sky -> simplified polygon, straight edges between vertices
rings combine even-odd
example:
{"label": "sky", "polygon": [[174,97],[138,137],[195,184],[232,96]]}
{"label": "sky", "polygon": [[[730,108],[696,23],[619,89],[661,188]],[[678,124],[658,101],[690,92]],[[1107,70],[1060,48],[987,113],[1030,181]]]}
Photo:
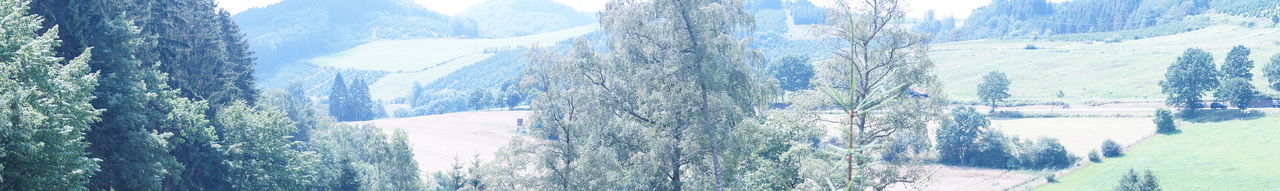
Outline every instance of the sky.
{"label": "sky", "polygon": [[[908,16],[915,17],[920,17],[928,10],[935,10],[937,17],[953,16],[960,18],[967,17],[970,11],[988,3],[992,0],[906,0],[910,10]],[[434,11],[449,15],[455,15],[462,12],[467,8],[476,4],[483,2],[485,0],[414,0],[418,3]],[[244,10],[254,7],[259,7],[269,5],[281,0],[216,0],[223,8],[233,13],[237,13]],[[553,0],[585,12],[595,12],[603,9],[607,0]],[[820,6],[825,6],[831,4],[832,0],[810,0]],[[1052,2],[1060,2],[1066,0],[1049,0]]]}

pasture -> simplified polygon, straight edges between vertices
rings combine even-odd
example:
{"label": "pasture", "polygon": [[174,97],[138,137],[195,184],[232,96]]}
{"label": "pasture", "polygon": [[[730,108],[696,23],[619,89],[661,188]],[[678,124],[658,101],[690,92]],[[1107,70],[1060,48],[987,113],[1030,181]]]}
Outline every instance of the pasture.
{"label": "pasture", "polygon": [[1268,117],[1246,120],[1235,120],[1212,123],[1180,123],[1181,133],[1173,135],[1160,135],[1128,149],[1123,157],[1105,159],[1101,162],[1080,169],[1059,179],[1059,183],[1048,184],[1036,190],[1109,190],[1119,183],[1120,176],[1130,169],[1153,171],[1158,178],[1162,188],[1166,190],[1214,190],[1228,188],[1232,190],[1266,190],[1280,187],[1280,163],[1275,163],[1280,153],[1280,139],[1275,139],[1276,135],[1280,135],[1280,118],[1271,113]]}
{"label": "pasture", "polygon": [[[1188,48],[1202,48],[1213,55],[1215,63],[1220,65],[1226,54],[1233,46],[1242,45],[1252,49],[1251,59],[1255,62],[1254,74],[1260,74],[1262,66],[1268,62],[1270,57],[1280,52],[1280,28],[1249,27],[1230,25],[1217,25],[1198,30],[1171,35],[1118,42],[1074,42],[1039,40],[979,40],[944,43],[932,45],[929,55],[935,63],[939,80],[945,85],[947,94],[952,100],[966,101],[977,100],[976,88],[983,74],[998,70],[1007,74],[1012,83],[1010,92],[1015,100],[1058,101],[1054,95],[1059,89],[1065,93],[1067,102],[1160,101],[1164,98],[1158,85],[1169,65]],[[1265,79],[1254,77],[1254,86],[1263,87]],[[1265,93],[1276,93],[1271,90],[1261,90]],[[1036,49],[1026,49],[1029,44]]]}

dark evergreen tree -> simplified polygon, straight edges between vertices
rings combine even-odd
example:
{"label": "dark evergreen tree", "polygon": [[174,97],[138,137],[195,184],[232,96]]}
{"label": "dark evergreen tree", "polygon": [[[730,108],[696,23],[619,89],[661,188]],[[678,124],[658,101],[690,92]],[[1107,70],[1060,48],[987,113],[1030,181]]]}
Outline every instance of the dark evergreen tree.
{"label": "dark evergreen tree", "polygon": [[90,73],[88,63],[90,56],[89,51],[81,49],[82,54],[69,61],[57,56],[54,48],[59,46],[58,28],[50,28],[41,34],[43,18],[28,13],[27,1],[3,0],[0,4],[0,28],[4,34],[0,39],[0,93],[0,129],[0,148],[4,153],[0,158],[0,165],[4,169],[0,173],[0,190],[86,190],[85,186],[99,170],[98,161],[86,151],[90,145],[84,139],[85,132],[90,130],[90,124],[96,122],[102,110],[92,107],[93,92],[98,83],[98,75]]}
{"label": "dark evergreen tree", "polygon": [[347,100],[345,108],[348,117],[347,121],[363,121],[375,119],[375,112],[372,110],[375,108],[375,104],[372,99],[367,84],[361,79],[358,78],[351,81],[348,85],[348,90],[346,98]]}
{"label": "dark evergreen tree", "polygon": [[350,120],[349,115],[349,111],[347,107],[349,100],[348,96],[349,92],[348,88],[341,74],[337,74],[330,89],[329,98],[329,107],[328,105],[329,114],[340,121],[346,121]]}

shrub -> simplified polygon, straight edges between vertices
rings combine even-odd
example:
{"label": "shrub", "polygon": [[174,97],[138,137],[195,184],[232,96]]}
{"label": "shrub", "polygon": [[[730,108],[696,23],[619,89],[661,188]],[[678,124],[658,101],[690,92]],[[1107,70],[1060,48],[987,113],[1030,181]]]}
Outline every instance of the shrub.
{"label": "shrub", "polygon": [[1157,109],[1156,112],[1154,122],[1157,127],[1157,133],[1166,134],[1174,133],[1178,131],[1175,125],[1174,120],[1172,114],[1169,110],[1161,109]]}
{"label": "shrub", "polygon": [[1102,147],[1103,156],[1110,158],[1113,157],[1118,157],[1123,155],[1122,147],[1117,143],[1111,140],[1107,140],[1103,142]]}
{"label": "shrub", "polygon": [[1054,172],[1050,172],[1046,174],[1045,175],[1045,180],[1050,183],[1054,183],[1058,182],[1056,179],[1055,174]]}
{"label": "shrub", "polygon": [[1079,158],[1071,154],[1061,145],[1057,139],[1041,137],[1038,140],[1023,142],[1020,146],[1022,153],[1019,154],[1019,160],[1020,164],[1019,168],[1026,169],[1063,169],[1072,166]]}
{"label": "shrub", "polygon": [[1035,50],[1040,49],[1032,44],[1029,44],[1024,47],[1024,50]]}
{"label": "shrub", "polygon": [[1101,157],[1096,149],[1095,149],[1093,150],[1092,150],[1088,153],[1088,157],[1091,162],[1096,162],[1094,163],[1100,162],[1102,161]]}
{"label": "shrub", "polygon": [[1148,170],[1145,171],[1145,175],[1141,176],[1134,170],[1132,169],[1123,176],[1114,190],[1119,191],[1157,191],[1162,190],[1159,185],[1159,182],[1152,171]]}

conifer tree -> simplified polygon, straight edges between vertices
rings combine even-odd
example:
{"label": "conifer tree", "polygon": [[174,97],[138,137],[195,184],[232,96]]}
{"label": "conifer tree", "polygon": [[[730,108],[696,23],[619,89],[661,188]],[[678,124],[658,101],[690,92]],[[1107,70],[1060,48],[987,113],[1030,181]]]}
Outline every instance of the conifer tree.
{"label": "conifer tree", "polygon": [[347,101],[345,110],[348,114],[349,120],[354,121],[362,121],[371,120],[375,118],[373,110],[375,104],[372,99],[367,84],[361,79],[358,78],[353,80],[348,84]]}
{"label": "conifer tree", "polygon": [[0,171],[0,190],[84,190],[90,178],[99,171],[98,159],[90,158],[87,151],[89,143],[84,140],[84,133],[89,130],[89,125],[97,121],[102,110],[93,108],[90,102],[93,98],[92,92],[97,85],[98,74],[90,74],[88,64],[90,53],[86,51],[68,62],[57,56],[54,48],[59,46],[58,28],[50,28],[42,34],[38,33],[44,20],[39,16],[28,14],[27,2],[16,0],[0,0],[0,28],[4,29],[6,35],[0,38],[0,93],[0,126],[0,147],[5,153],[0,159],[0,166],[4,166],[4,171]]}
{"label": "conifer tree", "polygon": [[349,115],[349,110],[347,110],[347,106],[350,102],[348,97],[349,91],[345,81],[341,74],[337,74],[330,89],[329,98],[329,107],[328,105],[329,114],[340,121],[346,121],[350,120]]}

